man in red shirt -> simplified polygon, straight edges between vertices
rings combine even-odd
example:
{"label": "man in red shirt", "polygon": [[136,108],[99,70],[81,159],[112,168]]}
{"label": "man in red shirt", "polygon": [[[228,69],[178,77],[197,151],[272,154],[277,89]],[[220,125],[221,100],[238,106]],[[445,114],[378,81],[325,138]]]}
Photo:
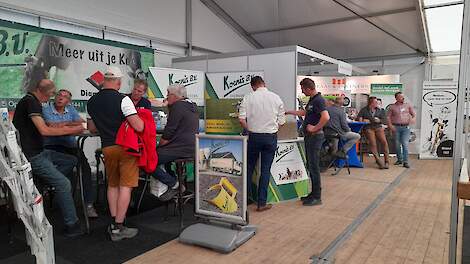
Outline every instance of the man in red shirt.
{"label": "man in red shirt", "polygon": [[392,132],[395,138],[397,156],[397,160],[394,165],[399,165],[403,164],[404,167],[409,168],[408,153],[408,148],[410,133],[409,125],[413,123],[416,115],[413,107],[409,104],[404,102],[404,97],[401,91],[400,92],[395,93],[396,102],[390,106],[387,114],[388,126]]}

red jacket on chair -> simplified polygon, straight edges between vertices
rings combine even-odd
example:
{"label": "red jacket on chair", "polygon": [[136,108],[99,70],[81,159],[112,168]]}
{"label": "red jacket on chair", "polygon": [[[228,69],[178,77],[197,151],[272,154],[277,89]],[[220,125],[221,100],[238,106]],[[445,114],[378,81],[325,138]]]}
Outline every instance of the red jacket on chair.
{"label": "red jacket on chair", "polygon": [[136,132],[126,120],[121,124],[116,137],[116,144],[122,146],[128,154],[139,157],[138,166],[143,169],[148,173],[155,171],[158,161],[158,157],[156,151],[156,126],[151,111],[147,109],[138,109],[137,112],[138,116],[144,121],[144,130],[140,133]]}

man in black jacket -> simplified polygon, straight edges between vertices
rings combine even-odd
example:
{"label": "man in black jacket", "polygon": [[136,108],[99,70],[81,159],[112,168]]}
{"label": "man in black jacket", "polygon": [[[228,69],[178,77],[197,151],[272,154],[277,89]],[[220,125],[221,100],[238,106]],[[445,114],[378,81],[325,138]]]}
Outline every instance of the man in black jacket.
{"label": "man in black jacket", "polygon": [[[168,190],[158,198],[164,201],[170,200],[177,192],[179,186],[175,176],[170,174],[171,170],[170,168],[171,162],[177,159],[194,157],[195,153],[195,136],[199,130],[199,115],[196,104],[187,99],[187,92],[185,87],[178,84],[168,86],[167,93],[167,99],[169,110],[167,123],[157,149],[158,157],[158,166],[152,176],[168,186]],[[165,165],[166,171],[161,167]]]}

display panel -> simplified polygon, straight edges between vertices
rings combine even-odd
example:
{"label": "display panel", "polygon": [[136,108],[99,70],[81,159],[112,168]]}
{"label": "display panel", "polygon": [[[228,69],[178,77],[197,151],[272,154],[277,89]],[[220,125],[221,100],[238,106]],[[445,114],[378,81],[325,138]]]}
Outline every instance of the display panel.
{"label": "display panel", "polygon": [[223,221],[240,224],[247,224],[246,211],[247,198],[246,193],[246,164],[247,158],[246,154],[247,142],[246,137],[240,136],[200,135],[196,136],[196,176],[195,180],[196,188],[196,214],[206,216],[216,217]]}

